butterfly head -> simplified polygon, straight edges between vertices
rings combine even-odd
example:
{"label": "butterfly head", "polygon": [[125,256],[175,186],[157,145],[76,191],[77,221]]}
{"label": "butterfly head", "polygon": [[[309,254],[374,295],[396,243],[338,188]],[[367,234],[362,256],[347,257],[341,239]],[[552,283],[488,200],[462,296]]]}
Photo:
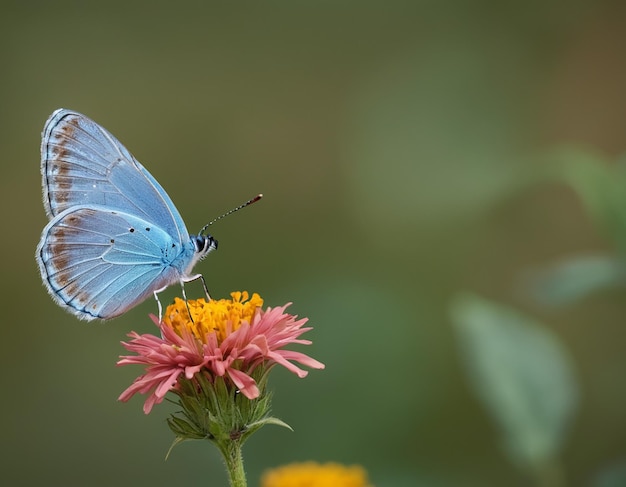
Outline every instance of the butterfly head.
{"label": "butterfly head", "polygon": [[218,248],[218,241],[210,235],[197,234],[199,235],[190,235],[190,238],[194,245],[195,251],[198,256],[198,259],[201,260],[205,258],[208,253]]}

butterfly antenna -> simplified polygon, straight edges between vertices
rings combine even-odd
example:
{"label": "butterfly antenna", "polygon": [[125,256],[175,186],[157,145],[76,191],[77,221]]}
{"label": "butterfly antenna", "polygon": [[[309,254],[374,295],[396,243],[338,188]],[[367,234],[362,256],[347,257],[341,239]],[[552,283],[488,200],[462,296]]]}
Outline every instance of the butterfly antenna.
{"label": "butterfly antenna", "polygon": [[258,195],[242,204],[234,208],[219,216],[202,227],[202,228],[198,234],[202,235],[208,227],[220,220],[231,214],[240,210],[258,201],[263,197],[263,194],[258,194]]}

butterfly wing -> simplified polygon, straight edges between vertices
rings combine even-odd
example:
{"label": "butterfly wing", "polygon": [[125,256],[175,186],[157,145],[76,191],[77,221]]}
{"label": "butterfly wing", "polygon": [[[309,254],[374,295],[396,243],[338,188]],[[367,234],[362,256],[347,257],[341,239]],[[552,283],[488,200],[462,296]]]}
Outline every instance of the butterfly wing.
{"label": "butterfly wing", "polygon": [[105,129],[84,115],[64,109],[59,109],[53,113],[46,123],[42,136],[41,165],[44,205],[49,218],[53,218],[69,208],[95,205],[131,214],[157,225],[181,244],[188,240],[189,236],[182,218],[170,198],[159,184],[116,138]]}
{"label": "butterfly wing", "polygon": [[53,218],[45,228],[36,254],[43,280],[53,298],[80,318],[90,320],[95,318],[108,319],[118,316],[143,301],[155,291],[180,280],[180,272],[171,263],[182,256],[194,254],[191,242],[183,249],[168,233],[137,216],[95,206],[68,208]]}

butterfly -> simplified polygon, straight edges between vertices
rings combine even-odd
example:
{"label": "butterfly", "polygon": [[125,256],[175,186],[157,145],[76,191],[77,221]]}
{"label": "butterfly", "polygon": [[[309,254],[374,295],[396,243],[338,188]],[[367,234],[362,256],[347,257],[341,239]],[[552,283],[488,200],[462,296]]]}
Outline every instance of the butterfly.
{"label": "butterfly", "polygon": [[[152,295],[156,298],[161,316],[161,305],[156,295],[174,283],[180,283],[184,290],[184,283],[200,279],[208,298],[208,292],[202,274],[192,274],[193,266],[218,247],[217,239],[204,233],[209,223],[196,235],[189,234],[179,213],[169,196],[157,181],[111,133],[84,115],[65,109],[57,109],[48,119],[43,129],[41,149],[41,168],[44,205],[49,221],[43,230],[36,252],[36,258],[44,284],[54,301],[82,320],[114,318],[126,312]],[[260,199],[260,195],[226,214]]]}

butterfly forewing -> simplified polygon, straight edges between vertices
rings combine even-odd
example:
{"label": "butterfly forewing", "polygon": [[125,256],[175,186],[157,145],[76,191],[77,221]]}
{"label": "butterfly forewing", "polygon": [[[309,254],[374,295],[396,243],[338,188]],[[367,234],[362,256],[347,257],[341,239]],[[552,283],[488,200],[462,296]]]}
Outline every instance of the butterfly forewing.
{"label": "butterfly forewing", "polygon": [[168,233],[181,241],[187,238],[188,234],[181,216],[167,194],[159,184],[116,138],[102,127],[83,115],[67,110],[61,109],[54,112],[45,125],[42,141],[42,173],[44,196],[44,205],[49,216],[53,217],[68,208],[75,206],[100,205],[115,210],[131,212],[149,221],[157,224]]}

